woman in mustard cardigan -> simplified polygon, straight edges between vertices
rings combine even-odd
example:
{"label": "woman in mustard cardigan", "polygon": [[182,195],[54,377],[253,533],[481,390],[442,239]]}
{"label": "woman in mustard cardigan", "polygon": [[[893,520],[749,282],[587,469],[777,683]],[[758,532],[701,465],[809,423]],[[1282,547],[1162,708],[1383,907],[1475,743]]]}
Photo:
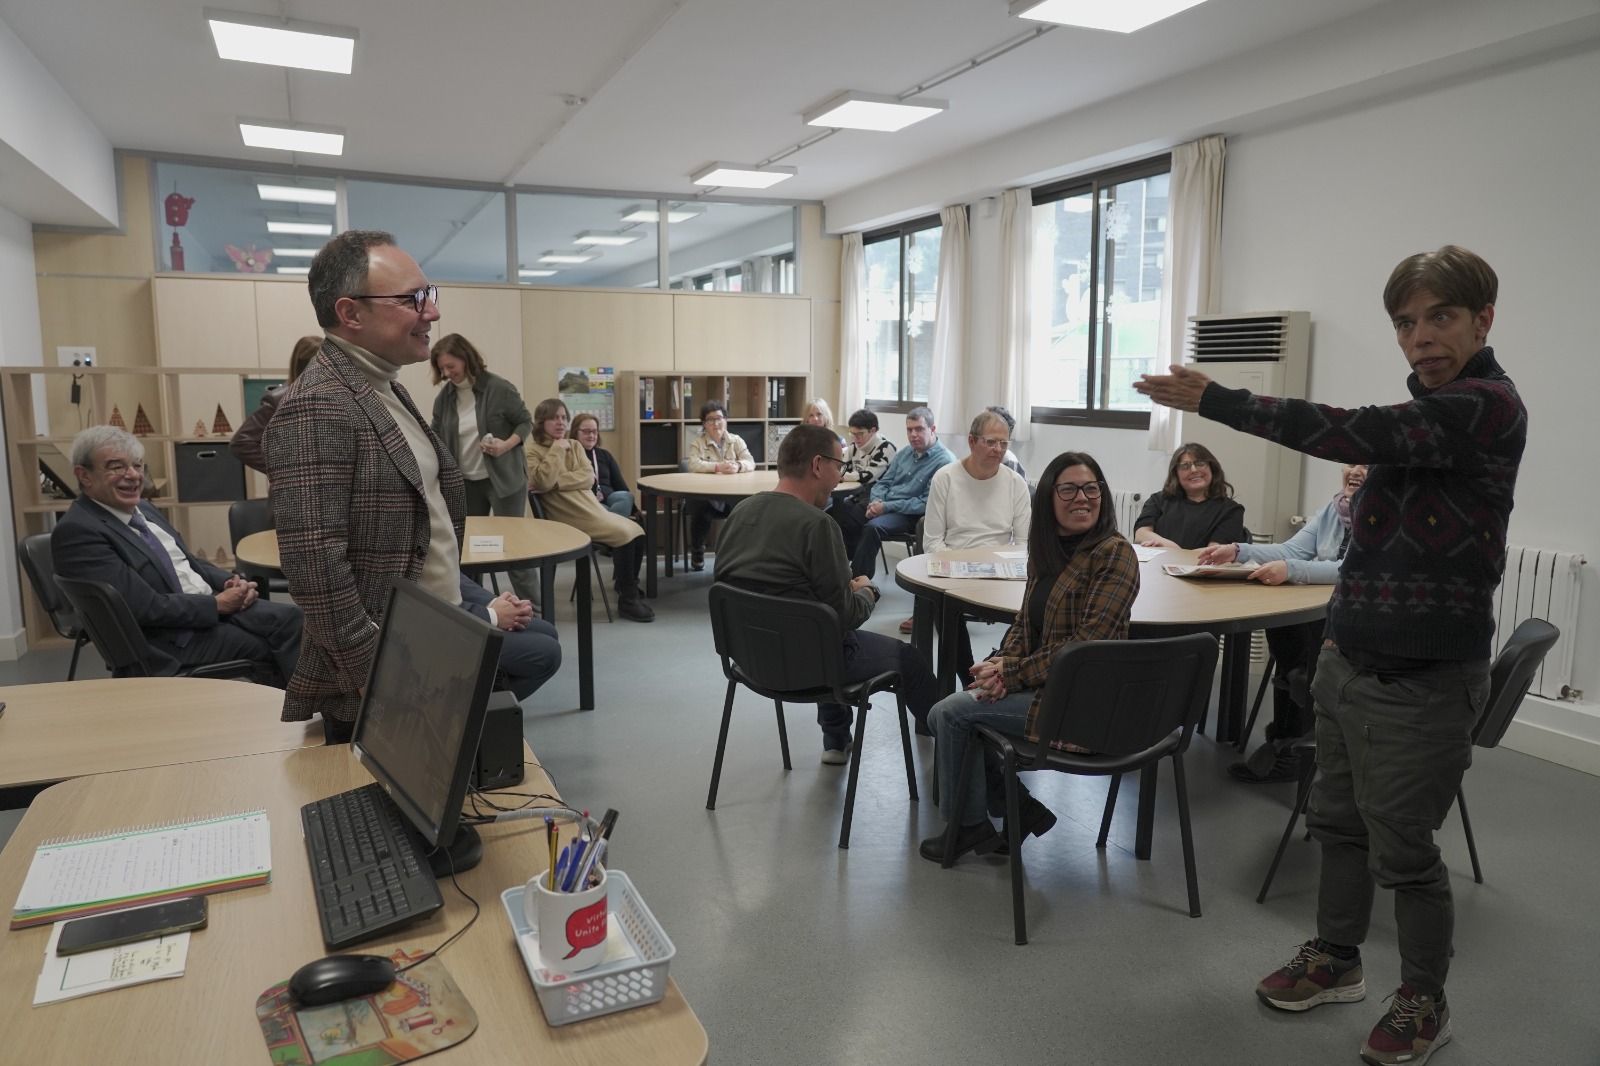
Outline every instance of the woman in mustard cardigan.
{"label": "woman in mustard cardigan", "polygon": [[541,400],[534,412],[532,434],[525,447],[529,491],[537,496],[547,518],[574,526],[596,542],[612,548],[615,587],[618,597],[618,610],[622,617],[639,622],[651,622],[655,615],[640,593],[638,577],[643,558],[643,527],[606,509],[594,495],[595,472],[580,443],[568,436],[571,415],[558,397]]}

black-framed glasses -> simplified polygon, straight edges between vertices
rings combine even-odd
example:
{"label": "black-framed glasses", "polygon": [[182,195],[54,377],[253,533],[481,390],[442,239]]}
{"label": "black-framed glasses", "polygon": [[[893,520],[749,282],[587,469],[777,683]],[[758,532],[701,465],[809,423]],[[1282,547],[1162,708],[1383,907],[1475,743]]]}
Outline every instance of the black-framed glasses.
{"label": "black-framed glasses", "polygon": [[437,286],[431,284],[412,292],[396,294],[352,294],[351,299],[405,299],[411,301],[417,314],[423,313],[429,302],[437,308],[439,304],[439,291]]}
{"label": "black-framed glasses", "polygon": [[1205,460],[1179,462],[1176,467],[1177,471],[1186,473],[1196,469],[1202,468],[1209,469],[1211,464]]}
{"label": "black-framed glasses", "polygon": [[846,465],[846,461],[842,459],[827,455],[819,455],[815,457],[838,464],[841,469]]}
{"label": "black-framed glasses", "polygon": [[1096,481],[1081,484],[1071,483],[1060,483],[1054,486],[1053,490],[1057,498],[1065,502],[1069,502],[1076,496],[1080,494],[1087,500],[1098,500],[1102,494],[1102,484]]}

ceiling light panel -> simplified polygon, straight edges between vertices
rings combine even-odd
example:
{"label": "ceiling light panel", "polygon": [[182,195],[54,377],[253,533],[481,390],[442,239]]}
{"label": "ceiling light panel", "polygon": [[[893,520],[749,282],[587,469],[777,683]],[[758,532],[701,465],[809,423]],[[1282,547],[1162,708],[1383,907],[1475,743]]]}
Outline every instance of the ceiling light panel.
{"label": "ceiling light panel", "polygon": [[317,249],[280,247],[273,247],[272,251],[274,255],[280,258],[313,258],[317,253]]}
{"label": "ceiling light panel", "polygon": [[309,266],[280,266],[275,268],[276,273],[288,275],[308,275],[310,268]]}
{"label": "ceiling light panel", "polygon": [[1082,0],[1013,0],[1009,12],[1016,17],[1085,28],[1131,33],[1199,4],[1202,0]]}
{"label": "ceiling light panel", "polygon": [[592,246],[624,246],[638,241],[643,238],[644,233],[632,232],[587,230],[579,233],[574,239],[574,244]]}
{"label": "ceiling light panel", "polygon": [[561,252],[552,250],[546,252],[539,257],[538,262],[545,264],[581,264],[599,258],[599,252]]}
{"label": "ceiling light panel", "polygon": [[244,144],[250,147],[329,155],[342,155],[345,136],[342,131],[331,128],[281,124],[272,124],[240,119],[239,128]]}
{"label": "ceiling light panel", "polygon": [[[656,207],[642,204],[630,206],[622,214],[622,221],[652,223],[658,222],[658,212]],[[667,222],[672,223],[687,221],[705,213],[705,208],[679,204],[670,204],[667,213]]]}
{"label": "ceiling light panel", "polygon": [[357,33],[356,29],[247,14],[206,9],[205,15],[220,58],[239,61],[343,74],[350,74],[353,64],[353,51]]}
{"label": "ceiling light panel", "polygon": [[947,109],[947,101],[915,97],[902,100],[893,96],[885,96],[846,91],[805,113],[803,121],[812,126],[894,132],[931,117]]}
{"label": "ceiling light panel", "polygon": [[518,269],[518,276],[522,278],[539,278],[550,277],[556,275],[558,271],[551,269]]}
{"label": "ceiling light panel", "polygon": [[331,236],[333,228],[331,223],[322,223],[281,220],[268,220],[266,224],[268,233],[284,235]]}
{"label": "ceiling light panel", "polygon": [[336,202],[336,194],[334,190],[265,184],[257,184],[259,198],[265,201],[312,204],[332,207]]}
{"label": "ceiling light panel", "polygon": [[691,180],[694,184],[712,187],[727,187],[761,189],[768,188],[796,175],[796,168],[780,166],[762,166],[714,162],[691,175]]}

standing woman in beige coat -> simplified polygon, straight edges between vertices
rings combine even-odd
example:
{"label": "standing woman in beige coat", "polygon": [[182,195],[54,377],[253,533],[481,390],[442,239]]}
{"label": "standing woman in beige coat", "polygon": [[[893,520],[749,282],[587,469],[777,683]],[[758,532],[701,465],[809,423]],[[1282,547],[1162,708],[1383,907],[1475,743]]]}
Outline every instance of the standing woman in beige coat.
{"label": "standing woman in beige coat", "polygon": [[594,495],[595,472],[581,444],[567,435],[571,418],[565,405],[558,397],[542,400],[534,411],[532,435],[526,446],[529,492],[537,494],[547,518],[571,525],[612,550],[619,614],[633,621],[646,622],[654,620],[653,610],[645,603],[637,580],[643,560],[643,527],[606,509]]}

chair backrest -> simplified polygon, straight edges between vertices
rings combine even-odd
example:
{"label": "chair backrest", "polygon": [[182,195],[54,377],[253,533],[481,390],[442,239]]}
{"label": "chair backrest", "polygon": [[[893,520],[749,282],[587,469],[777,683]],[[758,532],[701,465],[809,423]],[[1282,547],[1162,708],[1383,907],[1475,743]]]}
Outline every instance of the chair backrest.
{"label": "chair backrest", "polygon": [[842,651],[843,633],[836,612],[826,604],[752,592],[718,581],[710,589],[709,602],[714,644],[726,675],[769,693],[840,688],[843,675]]}
{"label": "chair backrest", "polygon": [[1047,744],[1073,744],[1106,755],[1130,755],[1146,750],[1176,730],[1184,730],[1179,750],[1185,750],[1209,703],[1217,656],[1217,640],[1212,634],[1201,633],[1161,639],[1092,641],[1068,644],[1053,657],[1037,720],[1038,739]]}
{"label": "chair backrest", "polygon": [[232,550],[236,553],[239,542],[246,536],[259,532],[275,529],[275,522],[269,499],[236,500],[230,504],[228,515],[229,530]]}
{"label": "chair backrest", "polygon": [[1545,620],[1532,618],[1523,621],[1505,642],[1491,669],[1489,699],[1474,730],[1473,741],[1478,747],[1493,748],[1500,743],[1531,685],[1542,661],[1560,637],[1559,629]]}
{"label": "chair backrest", "polygon": [[20,546],[20,562],[41,605],[49,616],[53,626],[61,636],[75,640],[82,624],[73,608],[62,595],[54,580],[54,564],[49,534],[40,533],[25,537]]}
{"label": "chair backrest", "polygon": [[149,668],[150,648],[131,611],[117,590],[108,583],[84,579],[71,579],[57,575],[55,579],[62,592],[77,612],[85,630],[114,676],[146,676],[157,672]]}
{"label": "chair backrest", "polygon": [[542,520],[546,519],[546,514],[542,502],[540,493],[530,491],[528,494],[530,509],[532,517]]}

